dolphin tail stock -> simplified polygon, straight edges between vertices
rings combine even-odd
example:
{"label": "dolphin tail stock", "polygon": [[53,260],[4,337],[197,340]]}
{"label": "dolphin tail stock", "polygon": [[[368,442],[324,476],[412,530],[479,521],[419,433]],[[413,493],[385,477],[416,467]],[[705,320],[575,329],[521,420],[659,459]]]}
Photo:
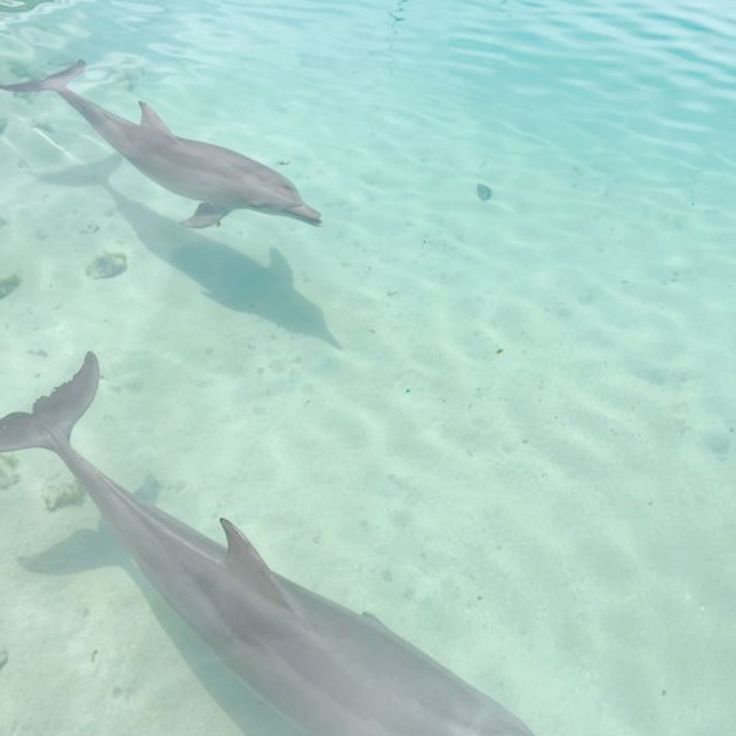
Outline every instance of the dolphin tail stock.
{"label": "dolphin tail stock", "polygon": [[0,420],[0,452],[4,452],[30,448],[42,448],[57,452],[68,445],[72,430],[78,419],[85,413],[95,396],[99,380],[99,368],[96,356],[92,353],[88,352],[81,367],[71,380],[59,386],[50,395],[39,398],[35,403],[31,413],[17,412],[9,414]]}
{"label": "dolphin tail stock", "polygon": [[86,65],[83,60],[79,60],[69,68],[46,77],[42,79],[7,85],[0,85],[0,90],[12,92],[36,92],[49,90],[60,92],[64,90],[69,82],[83,71]]}

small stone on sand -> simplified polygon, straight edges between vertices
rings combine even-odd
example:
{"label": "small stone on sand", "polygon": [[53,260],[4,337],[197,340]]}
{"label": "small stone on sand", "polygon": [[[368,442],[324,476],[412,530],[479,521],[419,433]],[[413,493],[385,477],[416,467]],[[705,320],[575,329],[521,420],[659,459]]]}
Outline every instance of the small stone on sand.
{"label": "small stone on sand", "polygon": [[91,278],[95,279],[110,278],[124,273],[127,269],[127,257],[122,253],[111,253],[107,252],[102,255],[97,257],[86,269],[86,274]]}
{"label": "small stone on sand", "polygon": [[15,472],[18,464],[17,458],[13,455],[0,456],[0,490],[4,490],[14,485],[19,482],[20,476]]}
{"label": "small stone on sand", "polygon": [[476,190],[477,195],[481,201],[489,201],[492,197],[492,192],[491,188],[484,184],[478,182]]}
{"label": "small stone on sand", "polygon": [[43,497],[46,508],[50,513],[64,507],[83,503],[85,496],[84,490],[78,482],[73,481],[51,486],[44,492]]}

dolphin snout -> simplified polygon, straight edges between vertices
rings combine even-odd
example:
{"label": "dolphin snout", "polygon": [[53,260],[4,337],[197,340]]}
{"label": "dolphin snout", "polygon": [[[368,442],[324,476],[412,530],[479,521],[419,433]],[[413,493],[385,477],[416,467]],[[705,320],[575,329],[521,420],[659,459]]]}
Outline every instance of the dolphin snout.
{"label": "dolphin snout", "polygon": [[302,204],[291,209],[290,213],[302,220],[314,225],[321,225],[321,214],[313,208],[305,204]]}

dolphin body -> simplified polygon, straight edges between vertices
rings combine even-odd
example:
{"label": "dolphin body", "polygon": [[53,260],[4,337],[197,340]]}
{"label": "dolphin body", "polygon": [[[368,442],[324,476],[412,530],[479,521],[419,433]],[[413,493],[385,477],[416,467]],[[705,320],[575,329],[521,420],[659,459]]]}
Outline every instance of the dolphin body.
{"label": "dolphin body", "polygon": [[371,615],[352,612],[272,572],[243,534],[228,520],[220,519],[227,541],[227,549],[155,507],[150,506],[108,478],[70,446],[72,428],[94,399],[99,379],[98,361],[90,352],[77,374],[47,397],[38,398],[31,413],[15,412],[0,419],[0,452],[36,447],[54,451],[86,488],[103,515],[154,586],[252,690],[303,731],[314,736],[534,736],[527,726],[509,712],[397,636]]}
{"label": "dolphin body", "polygon": [[143,174],[170,191],[200,202],[194,214],[182,223],[197,229],[219,224],[222,218],[234,209],[244,208],[266,213],[290,216],[316,225],[321,223],[321,214],[305,204],[295,186],[284,176],[264,165],[226,148],[175,136],[150,106],[140,100],[141,122],[136,124],[119,117],[69,89],[67,84],[85,69],[85,62],[81,60],[69,68],[40,80],[0,86],[1,91],[21,92],[55,91],[85,118],[99,135]]}

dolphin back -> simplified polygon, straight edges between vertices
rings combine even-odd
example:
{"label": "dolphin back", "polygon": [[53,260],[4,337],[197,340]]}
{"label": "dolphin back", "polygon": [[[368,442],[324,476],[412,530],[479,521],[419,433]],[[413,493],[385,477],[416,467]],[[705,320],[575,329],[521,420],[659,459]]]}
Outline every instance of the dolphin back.
{"label": "dolphin back", "polygon": [[67,84],[84,70],[86,65],[83,60],[79,60],[73,66],[44,78],[16,84],[4,85],[0,85],[0,89],[11,92],[21,92],[60,91],[66,88]]}
{"label": "dolphin back", "polygon": [[96,355],[88,352],[81,367],[71,380],[55,389],[49,396],[39,398],[34,404],[32,413],[14,412],[0,419],[0,452],[4,452],[30,448],[42,448],[56,451],[68,445],[72,430],[77,421],[85,412],[94,399],[99,381],[99,369]]}

